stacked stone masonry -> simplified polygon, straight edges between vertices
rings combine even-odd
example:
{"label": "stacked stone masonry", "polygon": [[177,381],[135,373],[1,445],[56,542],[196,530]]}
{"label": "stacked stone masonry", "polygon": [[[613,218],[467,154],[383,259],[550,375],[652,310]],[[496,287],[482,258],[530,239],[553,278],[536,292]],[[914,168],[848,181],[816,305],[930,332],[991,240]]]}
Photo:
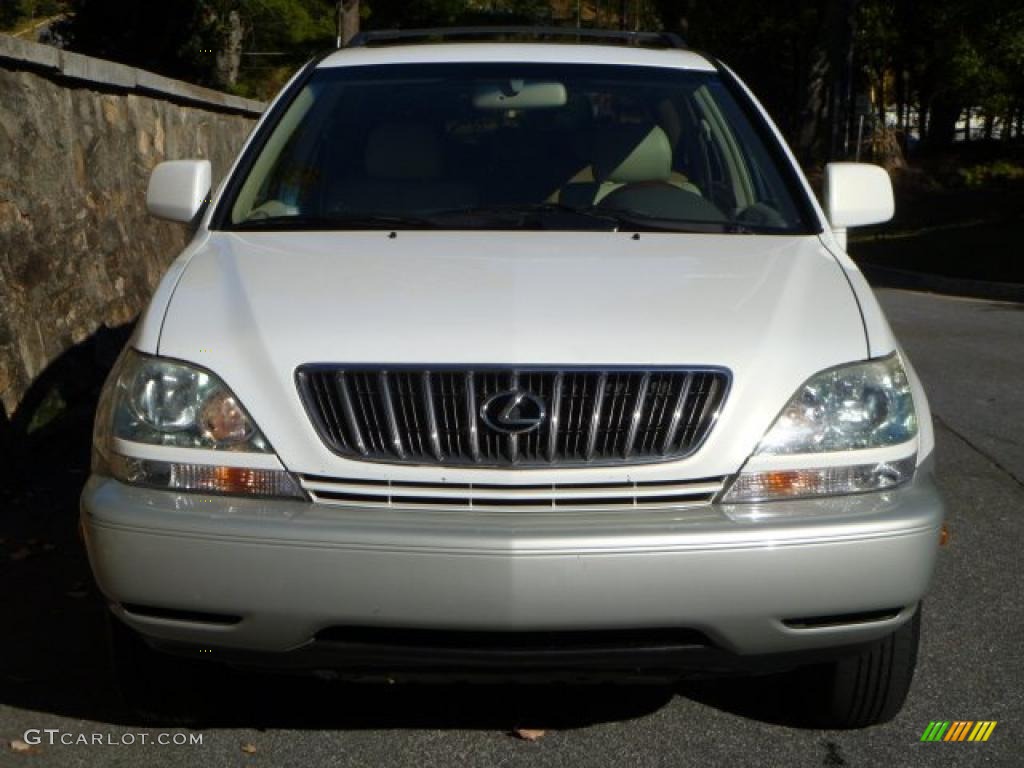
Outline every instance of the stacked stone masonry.
{"label": "stacked stone masonry", "polygon": [[145,193],[151,169],[165,159],[210,158],[218,184],[253,126],[262,104],[205,90],[127,67],[0,37],[0,401],[4,416],[11,417],[34,380],[58,357],[105,326],[112,328],[131,322],[144,307],[165,268],[187,242],[188,228],[151,219],[145,211]]}

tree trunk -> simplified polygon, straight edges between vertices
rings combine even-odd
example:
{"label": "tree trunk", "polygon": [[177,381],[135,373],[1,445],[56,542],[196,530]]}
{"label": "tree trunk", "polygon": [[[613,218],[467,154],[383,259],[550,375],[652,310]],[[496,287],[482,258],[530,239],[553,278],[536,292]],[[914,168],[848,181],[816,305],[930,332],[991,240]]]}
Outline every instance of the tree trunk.
{"label": "tree trunk", "polygon": [[237,84],[241,63],[242,47],[244,32],[241,16],[237,11],[231,11],[221,32],[221,42],[215,58],[214,80],[219,88],[231,88]]}
{"label": "tree trunk", "polygon": [[360,0],[340,0],[339,13],[340,18],[339,29],[339,46],[342,47],[347,45],[360,31]]}
{"label": "tree trunk", "polygon": [[812,163],[835,155],[839,145],[840,128],[849,113],[848,87],[852,66],[852,48],[858,0],[833,0],[827,3],[821,17],[817,40],[809,52],[809,69],[799,111],[799,122],[796,135],[798,153],[804,163]]}
{"label": "tree trunk", "polygon": [[937,97],[930,106],[930,117],[928,135],[929,144],[934,147],[949,147],[954,143],[956,135],[956,124],[963,110],[961,105],[946,97]]}
{"label": "tree trunk", "polygon": [[810,164],[820,159],[823,153],[823,132],[827,110],[827,80],[829,65],[827,53],[823,46],[817,46],[811,51],[806,83],[803,90],[796,134],[796,151],[803,165]]}
{"label": "tree trunk", "polygon": [[879,77],[878,81],[879,85],[877,110],[878,112],[879,123],[882,128],[886,128],[886,101],[885,72],[884,70],[879,73]]}
{"label": "tree trunk", "polygon": [[907,121],[906,120],[907,101],[906,96],[906,86],[903,69],[898,64],[895,68],[896,101],[897,119],[896,125],[898,129],[905,138]]}

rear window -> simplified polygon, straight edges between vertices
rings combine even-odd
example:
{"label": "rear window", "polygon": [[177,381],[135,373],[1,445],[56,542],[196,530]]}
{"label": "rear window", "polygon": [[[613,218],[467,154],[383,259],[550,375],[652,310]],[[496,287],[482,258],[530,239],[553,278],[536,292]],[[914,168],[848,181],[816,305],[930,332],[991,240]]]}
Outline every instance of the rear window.
{"label": "rear window", "polygon": [[806,202],[774,139],[749,106],[739,103],[717,73],[602,65],[507,64],[372,65],[317,69],[254,144],[230,186],[222,223],[232,229],[268,230],[287,229],[642,229],[676,231],[788,234],[813,231],[803,214]]}

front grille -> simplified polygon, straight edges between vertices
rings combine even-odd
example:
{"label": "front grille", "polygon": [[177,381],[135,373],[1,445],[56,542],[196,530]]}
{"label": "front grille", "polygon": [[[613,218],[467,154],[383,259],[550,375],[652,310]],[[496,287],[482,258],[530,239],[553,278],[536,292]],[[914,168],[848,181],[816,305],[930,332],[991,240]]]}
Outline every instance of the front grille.
{"label": "front grille", "polygon": [[572,484],[559,483],[521,485],[486,483],[462,483],[416,482],[338,478],[304,475],[300,478],[302,486],[315,503],[337,506],[365,508],[434,508],[525,512],[558,509],[618,510],[625,509],[695,509],[708,506],[724,486],[725,478],[717,477],[703,479],[643,482]]}
{"label": "front grille", "polygon": [[675,460],[692,454],[709,433],[728,390],[729,375],[721,369],[586,370],[465,368],[393,369],[312,365],[301,368],[296,375],[302,399],[319,436],[332,451],[346,458],[415,464],[515,467],[585,466]]}

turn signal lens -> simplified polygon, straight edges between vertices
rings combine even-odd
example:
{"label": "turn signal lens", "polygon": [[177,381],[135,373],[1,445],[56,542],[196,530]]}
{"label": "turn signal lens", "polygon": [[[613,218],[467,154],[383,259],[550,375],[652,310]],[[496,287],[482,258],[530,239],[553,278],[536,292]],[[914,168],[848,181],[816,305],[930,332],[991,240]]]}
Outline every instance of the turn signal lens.
{"label": "turn signal lens", "polygon": [[744,472],[738,476],[723,498],[723,503],[764,501],[859,493],[889,489],[909,481],[913,476],[916,465],[916,455],[901,460],[871,464],[795,470]]}
{"label": "turn signal lens", "polygon": [[221,494],[230,495],[306,499],[305,495],[291,474],[282,470],[248,468],[168,462],[130,458],[115,454],[111,458],[109,469],[112,477],[126,483],[168,490]]}

